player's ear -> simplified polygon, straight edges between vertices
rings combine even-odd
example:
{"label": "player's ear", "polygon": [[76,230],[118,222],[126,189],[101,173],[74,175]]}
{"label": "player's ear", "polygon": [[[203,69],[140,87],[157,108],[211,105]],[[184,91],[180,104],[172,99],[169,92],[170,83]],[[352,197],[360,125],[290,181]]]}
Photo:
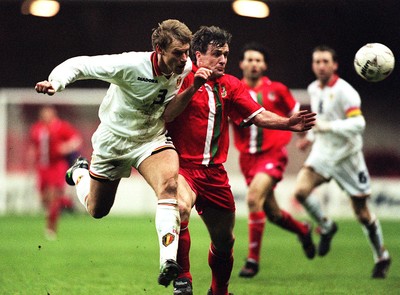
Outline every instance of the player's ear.
{"label": "player's ear", "polygon": [[162,54],[163,51],[158,44],[155,46],[155,50],[157,54]]}
{"label": "player's ear", "polygon": [[200,51],[196,51],[195,54],[196,59],[197,61],[201,60],[201,55]]}
{"label": "player's ear", "polygon": [[268,67],[267,63],[263,62],[263,64],[261,68],[264,73],[268,68]]}

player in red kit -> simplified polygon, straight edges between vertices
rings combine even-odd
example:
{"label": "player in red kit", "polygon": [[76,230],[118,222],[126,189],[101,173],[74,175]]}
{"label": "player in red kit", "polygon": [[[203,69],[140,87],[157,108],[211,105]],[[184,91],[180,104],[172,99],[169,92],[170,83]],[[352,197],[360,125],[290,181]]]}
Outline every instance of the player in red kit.
{"label": "player in red kit", "polygon": [[[212,73],[205,84],[195,91],[185,110],[171,123],[167,124],[168,135],[171,137],[180,156],[180,169],[178,181],[178,196],[181,220],[177,261],[183,270],[174,283],[174,295],[192,294],[192,279],[189,260],[190,238],[188,223],[192,207],[194,206],[207,227],[211,240],[208,257],[208,261],[212,274],[211,286],[208,295],[227,295],[229,281],[233,264],[232,252],[234,241],[233,229],[235,220],[235,205],[227,174],[223,164],[226,160],[229,146],[229,126],[228,117],[238,125],[246,126],[252,124],[265,128],[282,129],[296,131],[310,130],[313,125],[315,114],[305,111],[296,113],[290,118],[282,117],[266,110],[252,99],[240,80],[230,75],[224,73],[229,53],[230,33],[215,26],[202,27],[194,34],[191,47],[192,57],[196,62],[191,74],[186,77],[181,90],[193,84],[194,74],[198,67],[211,69]],[[164,117],[172,120],[167,106]]]}
{"label": "player in red kit", "polygon": [[[283,176],[288,160],[286,145],[291,141],[291,132],[279,130],[264,129],[255,125],[245,128],[233,124],[235,146],[240,153],[239,159],[241,170],[249,187],[246,199],[249,210],[248,226],[249,230],[249,251],[245,266],[241,269],[239,276],[249,278],[255,276],[259,269],[259,263],[262,238],[267,217],[273,223],[284,229],[294,233],[298,236],[307,257],[311,259],[315,257],[315,247],[312,241],[311,234],[312,230],[309,224],[297,221],[287,212],[279,208],[274,193],[274,189]],[[295,112],[299,110],[299,103],[295,100],[290,91],[285,85],[279,82],[272,81],[263,74],[267,68],[268,56],[265,48],[257,43],[249,43],[244,46],[241,53],[240,66],[243,73],[243,84],[254,100],[263,106],[268,110],[285,117],[289,117]]]}
{"label": "player in red kit", "polygon": [[28,152],[29,162],[36,167],[38,186],[42,203],[47,212],[46,237],[50,239],[56,238],[57,225],[61,210],[66,207],[71,209],[74,202],[64,193],[65,185],[65,171],[70,167],[66,157],[80,148],[82,141],[81,136],[69,122],[62,120],[58,117],[56,109],[52,106],[45,106],[39,110],[39,120],[32,125],[30,131],[30,138],[31,144]]}

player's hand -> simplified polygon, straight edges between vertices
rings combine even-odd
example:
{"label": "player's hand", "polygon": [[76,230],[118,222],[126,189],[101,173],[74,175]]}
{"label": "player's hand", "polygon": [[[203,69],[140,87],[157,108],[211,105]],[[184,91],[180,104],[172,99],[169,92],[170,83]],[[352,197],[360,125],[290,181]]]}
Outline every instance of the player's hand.
{"label": "player's hand", "polygon": [[194,86],[197,90],[198,89],[208,80],[212,73],[212,70],[208,69],[209,68],[200,67],[196,72],[194,76]]}
{"label": "player's hand", "polygon": [[289,119],[289,127],[291,131],[300,132],[310,130],[315,124],[315,119],[316,113],[311,112],[307,110],[303,110],[293,114]]}
{"label": "player's hand", "polygon": [[35,87],[36,92],[50,95],[50,96],[55,94],[55,90],[52,85],[49,81],[45,80],[45,81],[38,82]]}
{"label": "player's hand", "polygon": [[316,132],[326,132],[331,131],[331,126],[330,122],[322,120],[317,120],[315,125],[313,129],[315,133]]}

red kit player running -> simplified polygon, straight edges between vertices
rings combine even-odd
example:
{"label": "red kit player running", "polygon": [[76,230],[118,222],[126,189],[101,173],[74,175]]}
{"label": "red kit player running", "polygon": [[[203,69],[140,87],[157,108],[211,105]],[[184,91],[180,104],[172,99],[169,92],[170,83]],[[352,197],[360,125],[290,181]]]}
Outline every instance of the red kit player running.
{"label": "red kit player running", "polygon": [[29,162],[36,167],[38,187],[43,205],[47,211],[47,216],[46,237],[51,240],[56,238],[57,225],[61,210],[66,207],[71,209],[73,205],[72,200],[65,195],[65,172],[68,168],[69,164],[66,157],[80,148],[82,141],[80,134],[77,131],[69,122],[62,120],[58,117],[56,109],[52,106],[44,106],[39,113],[39,120],[32,125],[30,132],[30,138],[31,144],[28,152]]}
{"label": "red kit player running", "polygon": [[[275,198],[274,189],[283,176],[288,160],[286,145],[290,142],[292,134],[288,131],[264,129],[254,125],[244,128],[234,124],[234,143],[240,154],[240,167],[248,185],[247,202],[249,213],[248,223],[249,231],[249,251],[245,265],[241,270],[238,276],[250,278],[258,274],[261,244],[267,217],[273,223],[284,229],[294,233],[298,236],[306,255],[310,259],[315,258],[315,247],[312,241],[311,234],[312,230],[310,225],[296,220],[287,212],[280,208]],[[243,73],[243,83],[253,99],[270,111],[285,117],[289,117],[295,112],[299,110],[299,103],[295,100],[290,91],[284,84],[271,80],[263,74],[267,69],[268,55],[266,49],[259,43],[249,43],[244,46],[241,53],[240,66]]]}

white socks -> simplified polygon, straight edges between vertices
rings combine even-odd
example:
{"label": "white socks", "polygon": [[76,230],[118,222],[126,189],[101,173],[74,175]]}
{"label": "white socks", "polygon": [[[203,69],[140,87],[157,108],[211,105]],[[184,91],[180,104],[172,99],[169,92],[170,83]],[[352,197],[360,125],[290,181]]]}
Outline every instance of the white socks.
{"label": "white socks", "polygon": [[367,225],[363,225],[362,229],[363,229],[364,232],[370,243],[373,253],[374,261],[377,262],[381,260],[388,259],[389,255],[388,251],[384,249],[384,244],[382,231],[380,223],[376,216],[372,215],[371,222]]}
{"label": "white socks", "polygon": [[176,262],[178,247],[179,240],[180,222],[180,217],[176,199],[163,199],[158,201],[156,212],[155,221],[156,228],[159,240],[160,252],[160,266],[162,266],[167,259],[172,259]]}
{"label": "white socks", "polygon": [[85,208],[87,211],[87,197],[89,193],[90,189],[90,178],[89,171],[86,169],[82,168],[78,168],[73,171],[73,173],[72,178],[76,185],[75,186],[78,198]]}
{"label": "white socks", "polygon": [[332,220],[328,219],[322,211],[319,201],[311,195],[307,198],[305,200],[302,204],[311,217],[316,221],[317,221],[321,228],[321,233],[325,233],[329,231],[332,227]]}

